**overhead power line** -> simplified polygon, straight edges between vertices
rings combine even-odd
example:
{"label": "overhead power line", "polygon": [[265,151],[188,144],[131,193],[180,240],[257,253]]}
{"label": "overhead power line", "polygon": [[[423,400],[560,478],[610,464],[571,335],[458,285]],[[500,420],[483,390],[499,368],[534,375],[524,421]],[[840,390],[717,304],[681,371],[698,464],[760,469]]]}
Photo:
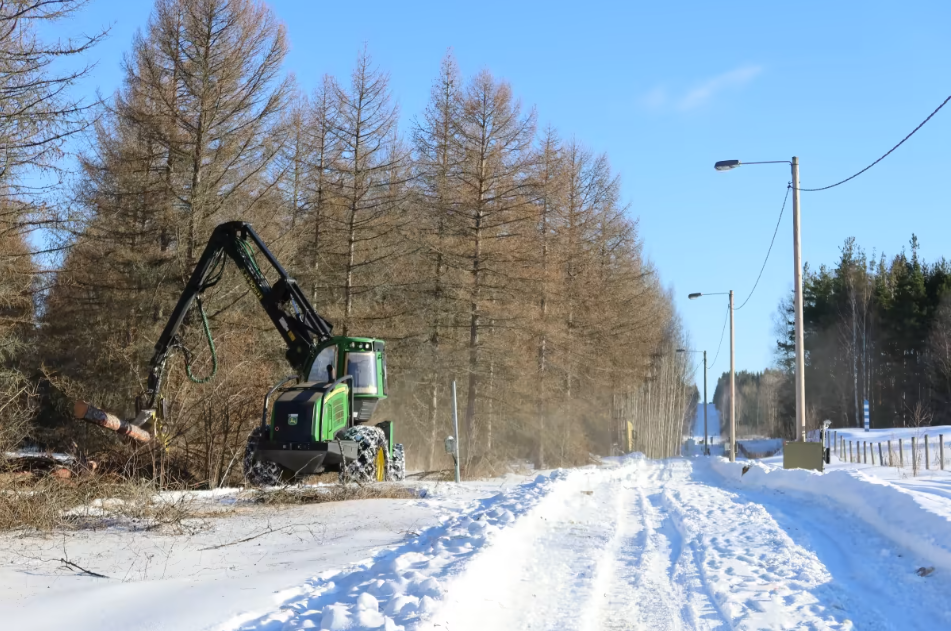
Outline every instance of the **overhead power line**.
{"label": "overhead power line", "polygon": [[738,307],[734,310],[742,309],[749,301],[756,289],[764,271],[772,250],[778,231],[784,211],[785,206],[789,196],[789,192],[792,188],[791,184],[788,184],[779,216],[770,245],[756,281],[745,301]]}
{"label": "overhead power line", "polygon": [[717,348],[717,351],[712,362],[708,366],[708,370],[712,369],[715,364],[719,354],[723,339],[727,322],[729,315],[729,307],[727,307],[726,314],[724,321],[723,327],[721,331],[721,336],[720,341]]}
{"label": "overhead power line", "polygon": [[849,181],[869,170],[893,152],[904,143],[921,128],[939,111],[951,100],[951,96],[948,96],[933,112],[904,138],[887,152],[865,168],[845,179],[831,185],[819,188],[800,188],[797,190],[808,192],[815,192],[827,190],[836,187]]}

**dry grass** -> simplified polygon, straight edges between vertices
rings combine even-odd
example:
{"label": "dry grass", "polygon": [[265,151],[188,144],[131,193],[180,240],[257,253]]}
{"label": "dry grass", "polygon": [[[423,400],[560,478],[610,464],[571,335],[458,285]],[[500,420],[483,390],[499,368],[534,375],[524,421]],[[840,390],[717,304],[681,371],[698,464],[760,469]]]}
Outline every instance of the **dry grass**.
{"label": "dry grass", "polygon": [[[185,520],[221,515],[221,506],[209,507],[188,493],[160,493],[157,486],[147,481],[108,474],[87,474],[61,479],[49,474],[40,476],[27,473],[0,473],[0,531],[21,530],[53,531],[116,527],[138,530],[170,528],[174,531],[187,530]],[[411,499],[419,496],[416,489],[398,484],[382,483],[363,485],[324,484],[293,486],[266,490],[252,489],[240,494],[241,503],[272,506],[313,504],[363,499]]]}
{"label": "dry grass", "polygon": [[416,489],[398,484],[384,483],[376,483],[365,485],[350,484],[346,485],[337,484],[331,485],[293,487],[286,487],[274,490],[254,490],[250,500],[257,504],[272,505],[297,505],[367,499],[412,499],[419,496]]}
{"label": "dry grass", "polygon": [[42,531],[119,526],[137,529],[151,529],[169,525],[178,525],[186,518],[192,516],[188,500],[182,495],[175,499],[160,496],[155,486],[149,483],[106,476],[92,475],[63,480],[51,476],[7,475],[0,478],[0,531],[25,529]]}

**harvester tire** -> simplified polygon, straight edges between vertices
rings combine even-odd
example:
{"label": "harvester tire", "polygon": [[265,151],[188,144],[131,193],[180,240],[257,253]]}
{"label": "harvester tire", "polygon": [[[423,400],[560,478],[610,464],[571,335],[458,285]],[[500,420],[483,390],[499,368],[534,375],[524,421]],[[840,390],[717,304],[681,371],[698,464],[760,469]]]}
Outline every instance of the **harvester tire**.
{"label": "harvester tire", "polygon": [[392,456],[388,463],[387,481],[400,481],[405,479],[405,454],[403,444],[395,444],[393,447]]}
{"label": "harvester tire", "polygon": [[276,463],[269,461],[254,460],[254,456],[259,444],[266,436],[264,429],[259,426],[252,430],[247,441],[243,464],[245,477],[248,483],[253,486],[276,486],[282,483],[282,467]]}
{"label": "harvester tire", "polygon": [[374,426],[364,425],[358,425],[344,431],[338,436],[342,440],[357,442],[357,455],[356,459],[348,461],[341,467],[339,478],[341,483],[354,482],[360,484],[375,482],[380,480],[377,469],[377,464],[382,455],[384,461],[383,478],[386,477],[388,466],[386,462],[386,436],[382,429]]}

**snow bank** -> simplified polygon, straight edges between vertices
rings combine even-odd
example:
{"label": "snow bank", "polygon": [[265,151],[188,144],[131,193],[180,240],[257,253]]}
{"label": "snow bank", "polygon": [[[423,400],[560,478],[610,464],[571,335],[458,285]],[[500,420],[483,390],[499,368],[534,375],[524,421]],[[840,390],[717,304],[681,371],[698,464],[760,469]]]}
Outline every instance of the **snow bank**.
{"label": "snow bank", "polygon": [[278,595],[279,606],[276,611],[238,616],[221,628],[225,630],[264,631],[315,629],[359,631],[372,628],[394,631],[417,627],[433,613],[447,590],[447,580],[459,572],[464,564],[502,531],[512,527],[518,518],[533,510],[552,490],[573,474],[558,470],[515,488],[476,502],[466,510],[447,518],[441,525],[428,529],[408,543],[379,553],[374,557],[343,570],[325,573]]}
{"label": "snow bank", "polygon": [[822,473],[804,470],[786,470],[754,461],[748,463],[749,469],[745,475],[741,475],[744,463],[731,463],[724,459],[711,460],[712,469],[738,486],[755,487],[806,494],[821,498],[837,509],[843,509],[864,522],[884,537],[925,559],[935,565],[951,572],[951,501],[946,507],[935,510],[927,508],[917,501],[913,493],[881,479],[866,475],[859,471],[839,469]]}

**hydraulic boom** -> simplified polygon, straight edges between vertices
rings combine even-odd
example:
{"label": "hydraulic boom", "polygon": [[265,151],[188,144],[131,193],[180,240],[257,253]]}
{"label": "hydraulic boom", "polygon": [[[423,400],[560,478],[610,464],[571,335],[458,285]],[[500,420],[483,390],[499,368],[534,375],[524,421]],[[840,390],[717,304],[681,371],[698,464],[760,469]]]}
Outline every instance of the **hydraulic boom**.
{"label": "hydraulic boom", "polygon": [[[139,405],[140,410],[154,410],[160,395],[167,360],[174,349],[180,348],[189,356],[178,334],[185,316],[196,301],[203,321],[207,327],[201,299],[202,293],[220,280],[226,256],[235,263],[279,332],[287,345],[286,358],[297,374],[303,374],[317,347],[331,337],[332,325],[315,311],[295,280],[288,274],[249,224],[235,221],[221,224],[215,228],[167,324],[155,346],[155,352],[151,360],[147,389]],[[260,268],[254,254],[255,249],[262,255],[278,277],[272,286]]]}

